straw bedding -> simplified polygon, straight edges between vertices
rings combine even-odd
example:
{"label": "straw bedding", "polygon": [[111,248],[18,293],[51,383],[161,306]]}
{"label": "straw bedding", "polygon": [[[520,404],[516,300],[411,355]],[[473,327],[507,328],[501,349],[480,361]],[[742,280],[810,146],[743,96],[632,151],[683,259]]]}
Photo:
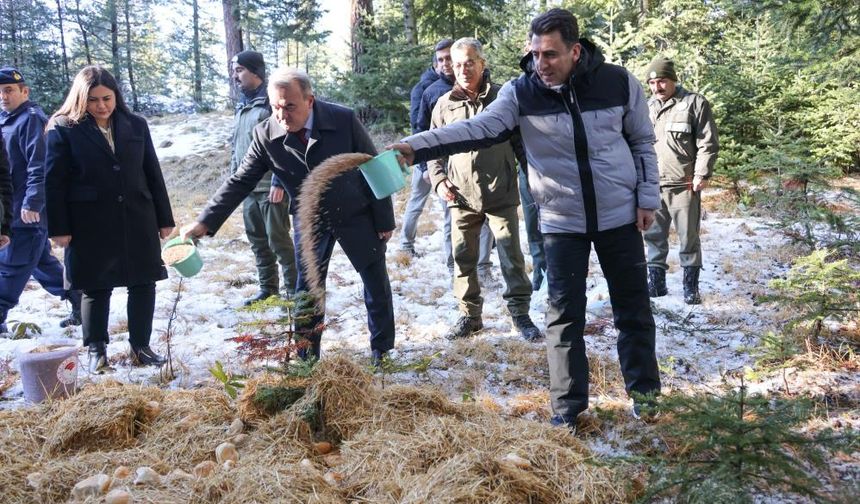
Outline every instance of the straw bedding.
{"label": "straw bedding", "polygon": [[[564,430],[527,420],[506,418],[474,404],[456,404],[434,389],[403,386],[376,387],[363,369],[342,356],[322,360],[309,380],[306,395],[283,412],[271,416],[259,415],[254,425],[238,435],[227,430],[238,416],[238,409],[220,389],[170,391],[112,382],[87,386],[77,396],[24,410],[0,411],[0,481],[4,503],[72,502],[71,489],[79,481],[100,473],[111,476],[123,464],[132,474],[112,479],[112,487],[127,489],[136,502],[242,503],[285,502],[344,503],[348,502],[553,503],[595,503],[628,501],[620,475],[592,463],[590,451]],[[232,468],[218,464],[210,475],[194,477],[195,465],[216,460],[215,447],[226,441],[235,442],[240,458]],[[161,484],[133,485],[134,470],[147,465],[161,475]],[[322,454],[313,444],[323,439],[337,445],[334,453]]]}

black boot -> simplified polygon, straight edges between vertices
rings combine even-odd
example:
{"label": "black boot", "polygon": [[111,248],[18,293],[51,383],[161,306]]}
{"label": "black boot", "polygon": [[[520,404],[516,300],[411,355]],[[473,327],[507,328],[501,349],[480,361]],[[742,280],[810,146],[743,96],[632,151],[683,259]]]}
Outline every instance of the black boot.
{"label": "black boot", "polygon": [[666,270],[658,267],[648,267],[648,283],[649,297],[661,297],[668,294],[668,290],[666,284]]}
{"label": "black boot", "polygon": [[110,371],[114,371],[110,365],[106,353],[106,345],[102,342],[88,344],[89,368],[90,373],[95,374],[102,374]]}
{"label": "black boot", "polygon": [[71,326],[79,326],[82,324],[81,309],[81,297],[79,291],[70,291],[67,298],[72,306],[72,309],[68,317],[60,321],[59,325],[62,329]]}
{"label": "black boot", "polygon": [[0,337],[7,337],[9,332],[6,324],[7,310],[0,310]]}
{"label": "black boot", "polygon": [[166,359],[163,357],[157,354],[148,346],[137,347],[131,346],[131,360],[134,365],[141,366],[153,365],[154,366],[161,366],[166,363]]}
{"label": "black boot", "polygon": [[538,328],[536,327],[528,314],[513,317],[513,321],[521,336],[525,340],[531,342],[537,341],[543,338],[543,336]]}
{"label": "black boot", "polygon": [[685,303],[690,305],[701,304],[701,299],[698,286],[700,267],[684,267],[684,274],[683,282],[684,288],[684,299]]}
{"label": "black boot", "polygon": [[481,317],[475,317],[461,316],[446,335],[446,339],[453,340],[465,338],[470,336],[483,328],[482,320]]}

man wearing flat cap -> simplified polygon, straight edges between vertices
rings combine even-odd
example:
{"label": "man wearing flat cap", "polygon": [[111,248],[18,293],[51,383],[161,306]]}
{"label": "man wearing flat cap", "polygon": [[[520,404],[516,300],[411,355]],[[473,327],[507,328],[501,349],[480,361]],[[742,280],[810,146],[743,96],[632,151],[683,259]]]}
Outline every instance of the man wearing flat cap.
{"label": "man wearing flat cap", "polygon": [[706,188],[712,174],[718,151],[717,131],[709,102],[702,95],[688,91],[679,85],[673,61],[663,57],[656,57],[649,66],[645,76],[653,96],[648,102],[650,117],[655,131],[662,206],[656,212],[654,225],[643,234],[648,251],[649,296],[660,297],[669,293],[666,284],[669,227],[673,222],[679,239],[679,257],[683,272],[684,300],[686,304],[701,304],[701,299],[698,286],[702,260],[701,244],[699,235],[701,215],[701,191]]}
{"label": "man wearing flat cap", "polygon": [[[259,291],[246,301],[246,305],[279,294],[279,264],[281,270],[283,287],[286,295],[294,292],[297,274],[293,241],[290,235],[291,226],[289,213],[290,201],[283,188],[272,185],[272,173],[268,172],[259,182],[251,194],[246,197],[243,203],[243,217],[246,233],[254,254],[258,273]],[[266,89],[266,68],[262,53],[248,50],[236,54],[231,61],[232,78],[241,92],[234,119],[233,150],[231,161],[231,175],[237,171],[251,143],[254,128],[272,114]]]}
{"label": "man wearing flat cap", "polygon": [[0,250],[0,333],[7,333],[6,318],[9,310],[16,305],[31,276],[37,280],[48,292],[70,302],[72,310],[71,314],[60,322],[61,327],[81,324],[81,293],[64,289],[63,267],[51,253],[45,216],[45,164],[46,146],[44,132],[47,119],[41,108],[29,99],[30,90],[22,74],[15,67],[0,68],[0,131],[11,174],[12,190],[11,229],[12,238],[11,245]]}

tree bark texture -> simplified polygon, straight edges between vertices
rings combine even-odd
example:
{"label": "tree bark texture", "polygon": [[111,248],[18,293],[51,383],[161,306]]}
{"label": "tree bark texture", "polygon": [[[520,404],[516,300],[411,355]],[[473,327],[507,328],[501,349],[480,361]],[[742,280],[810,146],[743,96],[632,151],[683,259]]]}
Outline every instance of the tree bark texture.
{"label": "tree bark texture", "polygon": [[192,0],[192,8],[193,36],[192,47],[194,64],[193,85],[193,99],[198,108],[202,106],[203,102],[202,91],[202,70],[200,50],[199,8],[199,4],[198,0]]}
{"label": "tree bark texture", "polygon": [[75,0],[76,9],[75,10],[76,20],[82,35],[82,39],[87,65],[91,65],[92,63],[91,51],[90,51],[88,31],[83,22],[81,17],[80,0]]}
{"label": "tree bark texture", "polygon": [[372,0],[351,0],[351,14],[350,21],[351,31],[352,67],[353,73],[364,73],[366,70],[361,61],[361,57],[364,53],[363,38],[370,35],[373,12],[373,5]]}
{"label": "tree bark texture", "polygon": [[120,57],[120,50],[118,40],[118,12],[116,0],[109,0],[108,5],[108,14],[110,26],[111,44],[111,63],[114,76],[118,83],[122,81]]}
{"label": "tree bark texture", "polygon": [[402,0],[402,8],[404,23],[404,33],[407,43],[411,45],[417,45],[418,37],[415,13],[414,10],[414,0]]}
{"label": "tree bark texture", "polygon": [[133,111],[138,112],[140,108],[135,83],[133,67],[132,50],[132,43],[131,28],[129,11],[130,9],[130,0],[125,0],[124,5],[125,39],[126,37],[126,67],[132,100],[132,105]]}
{"label": "tree bark texture", "polygon": [[[227,75],[231,76],[232,70],[230,61],[235,55],[243,50],[242,30],[241,27],[240,10],[236,0],[222,0],[222,5],[225,33],[225,45],[227,56]],[[231,103],[236,103],[239,99],[237,86],[229,85]]]}
{"label": "tree bark texture", "polygon": [[60,0],[56,0],[57,12],[59,26],[63,68],[63,75],[66,82],[70,82],[70,80],[67,49],[65,41],[65,36],[62,6]]}

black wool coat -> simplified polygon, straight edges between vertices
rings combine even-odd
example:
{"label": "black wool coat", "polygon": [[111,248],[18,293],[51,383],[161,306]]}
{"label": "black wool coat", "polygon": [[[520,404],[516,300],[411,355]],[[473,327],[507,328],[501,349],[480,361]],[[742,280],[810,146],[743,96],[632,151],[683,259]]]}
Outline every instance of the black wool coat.
{"label": "black wool coat", "polygon": [[[368,134],[351,109],[316,99],[313,106],[313,123],[308,146],[301,144],[295,135],[290,135],[271,117],[255,128],[252,142],[237,172],[223,183],[198,219],[214,234],[234,210],[254,188],[259,180],[271,169],[277,179],[276,184],[283,186],[291,198],[291,213],[295,214],[297,197],[302,183],[309,172],[329,157],[346,153],[362,153],[376,155],[376,150]],[[376,199],[364,178],[357,169],[335,178],[319,205],[324,214],[316,224],[331,231],[355,268],[359,270],[384,256],[385,244],[377,237],[377,232],[394,230],[395,222],[391,198]]]}
{"label": "black wool coat", "polygon": [[116,110],[112,117],[115,154],[94,121],[88,117],[76,125],[59,116],[49,128],[46,167],[46,204],[49,236],[71,235],[71,241],[66,251],[67,275],[73,288],[87,290],[146,284],[166,278],[166,270],[160,256],[159,228],[175,226],[167,191],[147,124],[143,118]]}

